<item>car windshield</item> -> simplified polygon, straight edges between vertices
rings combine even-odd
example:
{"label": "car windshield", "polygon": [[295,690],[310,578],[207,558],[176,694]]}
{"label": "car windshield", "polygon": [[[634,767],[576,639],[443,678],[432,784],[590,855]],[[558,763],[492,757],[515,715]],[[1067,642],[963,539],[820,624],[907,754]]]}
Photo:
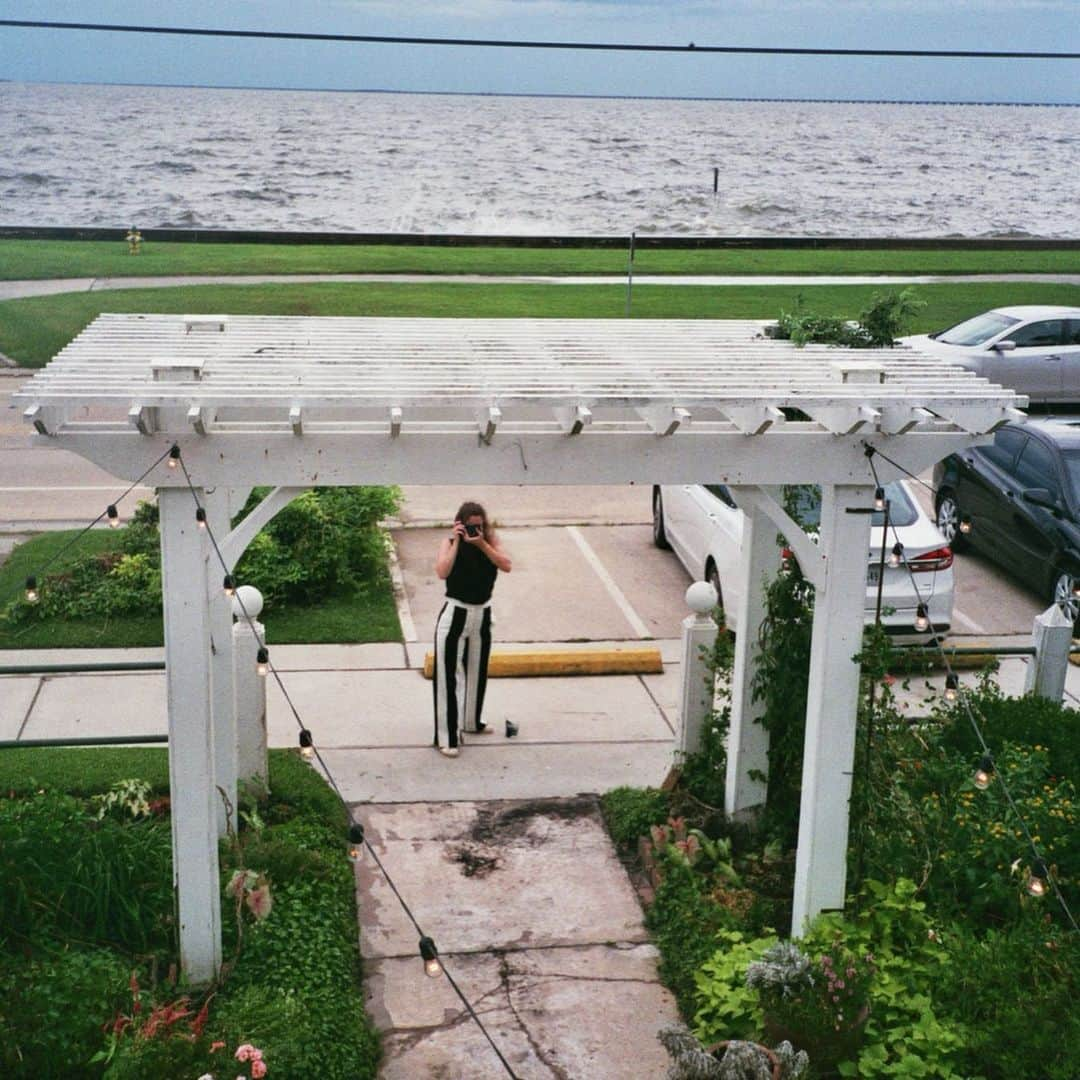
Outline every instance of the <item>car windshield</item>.
{"label": "car windshield", "polygon": [[[915,523],[918,517],[918,511],[904,487],[898,481],[884,485],[884,494],[889,503],[890,526],[907,526]],[[795,505],[796,511],[795,516],[807,529],[816,529],[820,523],[820,488],[813,486],[797,488]],[[873,511],[872,524],[878,527],[884,526],[884,511]]]}
{"label": "car windshield", "polygon": [[976,346],[984,343],[1021,320],[996,312],[988,312],[967,320],[936,335],[936,340],[943,343],[961,346]]}

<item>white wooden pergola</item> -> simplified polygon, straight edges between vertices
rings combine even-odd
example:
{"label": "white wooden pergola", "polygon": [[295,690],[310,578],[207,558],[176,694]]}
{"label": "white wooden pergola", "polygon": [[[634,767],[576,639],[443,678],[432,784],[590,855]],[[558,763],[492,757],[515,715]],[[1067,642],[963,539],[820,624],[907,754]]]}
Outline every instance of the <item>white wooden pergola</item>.
{"label": "white wooden pergola", "polygon": [[[843,908],[858,676],[874,483],[865,450],[872,445],[914,473],[978,440],[1018,413],[1025,400],[964,370],[906,349],[860,351],[816,346],[800,348],[762,336],[760,323],[741,321],[328,318],[105,314],[98,318],[16,395],[44,444],[74,451],[118,477],[134,480],[175,443],[230,571],[255,532],[300,491],[312,485],[725,483],[747,513],[741,562],[746,582],[738,626],[754,627],[763,619],[763,579],[775,562],[774,534],[784,532],[816,590],[792,932],[821,910]],[[175,877],[183,970],[196,982],[213,978],[221,958],[217,839],[223,824],[217,785],[235,797],[236,741],[232,715],[231,608],[221,589],[222,566],[196,519],[186,476],[162,462],[147,481],[158,488],[161,528]],[[764,802],[768,744],[749,692],[757,635],[737,637],[726,810],[737,814]],[[798,482],[822,485],[820,540],[813,542],[784,514],[774,487]],[[276,490],[232,533],[230,516],[257,484]],[[875,464],[882,483],[897,477],[898,471],[879,456]]]}

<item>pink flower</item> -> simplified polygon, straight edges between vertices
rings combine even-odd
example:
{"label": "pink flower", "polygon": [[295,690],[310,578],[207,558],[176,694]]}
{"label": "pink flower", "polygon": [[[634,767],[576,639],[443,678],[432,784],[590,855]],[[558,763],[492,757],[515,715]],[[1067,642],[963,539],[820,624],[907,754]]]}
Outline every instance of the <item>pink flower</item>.
{"label": "pink flower", "polygon": [[260,1059],[254,1059],[251,1063],[251,1075],[254,1080],[259,1080],[267,1074],[267,1067],[265,1062]]}
{"label": "pink flower", "polygon": [[225,888],[225,892],[230,898],[239,899],[242,895],[244,891],[246,882],[246,872],[243,870],[235,870]]}
{"label": "pink flower", "polygon": [[213,1053],[219,1050],[225,1046],[224,1041],[213,1041],[210,1047],[210,1052]]}
{"label": "pink flower", "polygon": [[837,980],[835,984],[837,988],[841,990],[845,988],[845,982],[842,980]]}
{"label": "pink flower", "polygon": [[256,919],[261,920],[268,916],[272,908],[272,899],[269,886],[263,885],[250,891],[246,898],[246,904]]}
{"label": "pink flower", "polygon": [[252,1044],[240,1044],[235,1052],[235,1056],[236,1060],[243,1062],[251,1060],[256,1049]]}

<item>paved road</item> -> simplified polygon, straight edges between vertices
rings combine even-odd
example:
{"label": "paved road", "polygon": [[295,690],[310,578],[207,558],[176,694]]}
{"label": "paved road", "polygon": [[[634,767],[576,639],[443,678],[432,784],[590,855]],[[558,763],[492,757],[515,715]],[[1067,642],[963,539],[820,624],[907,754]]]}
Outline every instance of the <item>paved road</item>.
{"label": "paved road", "polygon": [[[568,276],[526,275],[362,274],[294,274],[290,275],[190,275],[0,281],[0,300],[65,293],[140,288],[164,288],[188,285],[339,282],[348,283],[414,283],[597,285],[626,284],[626,275]],[[969,275],[779,275],[635,275],[633,283],[640,285],[693,286],[698,287],[800,285],[858,285],[1016,282],[1080,284],[1080,274],[1005,273]]]}

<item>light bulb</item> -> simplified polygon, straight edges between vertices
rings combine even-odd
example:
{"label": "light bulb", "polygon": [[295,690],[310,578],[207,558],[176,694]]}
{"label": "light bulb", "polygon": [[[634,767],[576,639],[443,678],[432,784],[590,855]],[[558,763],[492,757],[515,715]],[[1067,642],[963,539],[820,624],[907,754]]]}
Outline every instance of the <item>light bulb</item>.
{"label": "light bulb", "polygon": [[1048,890],[1048,872],[1045,860],[1038,859],[1031,865],[1030,874],[1026,886],[1026,890],[1031,897],[1040,898],[1045,896]]}
{"label": "light bulb", "polygon": [[958,697],[959,683],[958,676],[954,673],[949,673],[946,677],[944,696],[945,700],[951,703],[956,701]]}
{"label": "light bulb", "polygon": [[207,527],[206,513],[205,508],[200,506],[196,508],[195,516],[199,529],[206,529]]}
{"label": "light bulb", "polygon": [[434,978],[442,974],[442,968],[438,958],[438,951],[433,940],[427,936],[422,936],[419,943],[420,953],[424,961],[424,971],[429,977]]}
{"label": "light bulb", "polygon": [[879,486],[875,488],[874,507],[875,511],[883,511],[886,503],[884,489]]}
{"label": "light bulb", "polygon": [[305,728],[300,731],[299,736],[300,756],[306,760],[312,759],[315,753],[312,735],[308,729]]}
{"label": "light bulb", "polygon": [[230,597],[234,595],[236,590],[235,580],[231,574],[225,574],[223,582],[223,587],[225,595]]}
{"label": "light bulb", "polygon": [[170,448],[167,464],[170,469],[176,469],[179,463],[181,452],[179,446],[175,444]]}
{"label": "light bulb", "polygon": [[959,522],[959,532],[965,535],[970,534],[972,530],[972,523],[971,518],[967,515],[962,515]]}
{"label": "light bulb", "polygon": [[36,578],[30,575],[26,580],[25,591],[26,601],[31,604],[36,604],[39,600],[39,595]]}
{"label": "light bulb", "polygon": [[121,525],[119,518],[117,507],[114,505],[110,504],[107,509],[106,513],[110,527],[117,528]]}
{"label": "light bulb", "polygon": [[355,823],[350,827],[349,834],[348,858],[355,863],[361,861],[363,853],[364,841],[364,829],[361,823]]}
{"label": "light bulb", "polygon": [[925,632],[930,626],[930,621],[928,612],[925,604],[918,604],[916,616],[914,622],[914,627],[917,632]]}
{"label": "light bulb", "polygon": [[268,650],[264,647],[260,647],[257,652],[257,664],[256,669],[259,676],[265,677],[268,672],[269,662]]}
{"label": "light bulb", "polygon": [[904,547],[898,540],[893,546],[887,561],[889,566],[894,569],[899,567],[903,560]]}
{"label": "light bulb", "polygon": [[980,790],[986,790],[991,785],[995,768],[991,755],[983,755],[977,768],[973,776],[973,784]]}

